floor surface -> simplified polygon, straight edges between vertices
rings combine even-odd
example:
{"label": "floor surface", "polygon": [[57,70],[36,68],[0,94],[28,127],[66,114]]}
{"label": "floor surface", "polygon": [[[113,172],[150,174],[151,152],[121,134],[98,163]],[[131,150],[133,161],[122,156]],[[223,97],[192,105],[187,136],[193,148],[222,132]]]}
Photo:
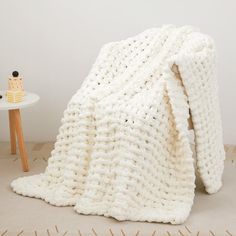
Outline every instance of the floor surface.
{"label": "floor surface", "polygon": [[20,196],[14,193],[11,189],[9,185],[12,180],[20,176],[36,174],[44,171],[47,164],[47,160],[53,147],[53,143],[28,143],[27,147],[30,163],[30,172],[24,174],[21,170],[21,164],[18,155],[10,155],[10,147],[9,143],[0,143],[0,236],[8,236],[12,235],[21,236],[52,236],[56,235],[67,236],[73,235],[82,236],[162,236],[172,236],[176,235],[181,236],[195,235],[202,236],[209,235],[211,236],[236,235],[236,148],[233,146],[226,146],[227,156],[225,163],[225,169],[223,178],[224,186],[217,194],[211,195],[206,194],[201,184],[199,184],[197,189],[193,207],[190,216],[184,225],[175,225],[156,223],[132,222],[127,221],[120,222],[112,218],[108,218],[100,216],[92,216],[80,215],[75,212],[72,207],[55,207],[48,204],[41,200]]}

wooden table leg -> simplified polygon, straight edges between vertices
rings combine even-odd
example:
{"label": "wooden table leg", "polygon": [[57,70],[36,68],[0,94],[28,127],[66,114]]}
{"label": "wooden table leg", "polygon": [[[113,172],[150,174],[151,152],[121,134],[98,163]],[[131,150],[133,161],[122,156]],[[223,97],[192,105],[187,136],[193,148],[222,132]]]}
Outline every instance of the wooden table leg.
{"label": "wooden table leg", "polygon": [[11,154],[16,154],[16,137],[15,124],[13,110],[9,110],[9,120],[10,136],[11,150]]}
{"label": "wooden table leg", "polygon": [[13,111],[14,123],[16,133],[18,142],[19,149],[22,165],[23,171],[29,171],[28,160],[27,152],[26,149],[24,141],[22,128],[21,121],[20,110],[18,109],[14,109],[16,110],[11,110]]}

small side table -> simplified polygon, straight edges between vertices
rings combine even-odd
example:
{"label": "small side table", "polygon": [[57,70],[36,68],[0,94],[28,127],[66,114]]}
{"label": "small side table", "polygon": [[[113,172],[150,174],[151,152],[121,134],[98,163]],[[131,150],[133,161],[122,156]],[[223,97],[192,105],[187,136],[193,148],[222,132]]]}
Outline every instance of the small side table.
{"label": "small side table", "polygon": [[17,103],[8,103],[6,99],[6,91],[0,91],[0,95],[4,96],[3,97],[0,101],[0,110],[8,110],[9,116],[10,139],[11,143],[11,154],[16,154],[16,137],[17,137],[20,155],[22,164],[22,168],[25,172],[29,171],[28,158],[26,149],[23,136],[23,133],[21,121],[20,109],[25,108],[31,106],[40,100],[38,95],[33,93],[25,92],[24,101]]}

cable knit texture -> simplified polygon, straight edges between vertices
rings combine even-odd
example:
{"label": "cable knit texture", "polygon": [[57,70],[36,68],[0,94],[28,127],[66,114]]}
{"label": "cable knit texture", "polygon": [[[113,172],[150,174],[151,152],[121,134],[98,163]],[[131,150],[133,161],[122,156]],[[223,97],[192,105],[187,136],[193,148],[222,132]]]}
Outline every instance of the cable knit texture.
{"label": "cable knit texture", "polygon": [[[12,182],[11,186],[16,193],[26,196],[40,198],[53,205],[60,206],[73,206],[77,213],[101,215],[123,220],[158,222],[177,224],[183,223],[189,215],[194,198],[195,180],[194,161],[188,137],[188,128],[189,108],[192,116],[195,135],[197,168],[208,193],[214,193],[218,191],[222,184],[221,180],[223,169],[224,154],[216,75],[216,58],[213,40],[192,27],[188,26],[178,28],[170,25],[159,28],[152,28],[138,35],[119,42],[113,42],[103,46],[95,63],[81,87],[71,99],[65,112],[54,149],[49,159],[47,168],[43,174],[18,178]],[[171,69],[175,63],[178,67],[183,82],[177,80]]]}

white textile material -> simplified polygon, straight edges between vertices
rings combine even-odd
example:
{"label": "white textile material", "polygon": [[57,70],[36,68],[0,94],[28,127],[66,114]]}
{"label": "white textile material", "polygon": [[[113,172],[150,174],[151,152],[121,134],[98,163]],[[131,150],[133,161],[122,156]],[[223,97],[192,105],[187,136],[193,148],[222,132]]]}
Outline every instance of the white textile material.
{"label": "white textile material", "polygon": [[[138,35],[119,42],[113,42],[103,46],[97,59],[85,81],[70,101],[64,115],[57,139],[46,169],[44,173],[37,175],[18,178],[10,184],[16,193],[31,197],[40,198],[51,204],[58,206],[73,206],[78,213],[102,215],[122,220],[158,222],[177,224],[183,223],[189,215],[193,203],[195,184],[195,176],[193,156],[188,138],[188,121],[190,108],[195,134],[197,167],[207,192],[211,194],[217,192],[223,184],[221,180],[224,164],[224,154],[216,75],[216,58],[213,40],[192,27],[186,26],[178,28],[171,25],[150,29]],[[175,63],[178,67],[183,82],[178,81],[171,69]]]}

